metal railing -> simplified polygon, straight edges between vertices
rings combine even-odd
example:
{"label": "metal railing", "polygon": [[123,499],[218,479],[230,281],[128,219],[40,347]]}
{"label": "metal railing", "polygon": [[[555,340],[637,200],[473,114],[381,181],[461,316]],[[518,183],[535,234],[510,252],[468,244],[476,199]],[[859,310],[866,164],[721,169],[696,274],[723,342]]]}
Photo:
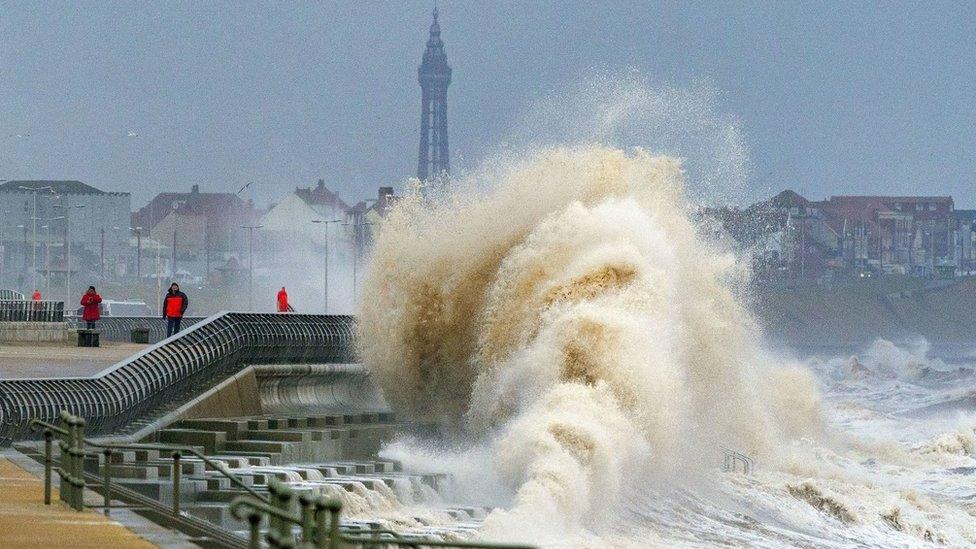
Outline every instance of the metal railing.
{"label": "metal railing", "polygon": [[182,455],[193,455],[214,469],[236,486],[260,501],[267,502],[268,498],[260,494],[226,469],[219,461],[212,460],[195,448],[188,446],[135,443],[125,444],[96,442],[84,437],[85,420],[62,410],[60,416],[65,428],[40,420],[31,420],[30,425],[32,430],[43,432],[45,444],[44,457],[44,503],[50,505],[52,486],[53,452],[52,438],[58,434],[61,463],[58,472],[60,479],[60,499],[79,512],[84,509],[83,490],[85,486],[83,465],[85,457],[94,455],[86,451],[86,446],[101,449],[103,457],[103,478],[104,514],[109,515],[111,508],[111,470],[112,458],[115,452],[127,450],[152,450],[171,453],[172,462],[173,514],[177,516],[181,515],[181,493]]}
{"label": "metal railing", "polygon": [[10,300],[0,300],[0,322],[64,322],[64,303],[59,301],[28,301],[17,299]]}
{"label": "metal railing", "polygon": [[[182,455],[188,454],[200,459],[249,495],[234,498],[230,505],[231,514],[239,520],[246,520],[249,525],[249,548],[261,548],[261,525],[267,517],[268,528],[264,537],[270,547],[305,549],[316,548],[337,549],[354,543],[370,547],[385,546],[414,547],[448,547],[482,549],[535,549],[530,545],[500,544],[484,542],[444,541],[402,534],[390,529],[357,530],[341,524],[341,503],[336,500],[303,494],[296,498],[293,490],[276,479],[269,479],[267,495],[258,492],[224,468],[223,464],[209,458],[193,447],[155,444],[121,444],[96,442],[84,437],[85,419],[63,411],[58,415],[63,427],[41,420],[31,420],[30,428],[44,433],[44,505],[51,505],[54,470],[59,474],[59,499],[79,512],[85,509],[84,496],[85,483],[84,460],[88,457],[98,457],[99,453],[89,452],[87,448],[98,448],[103,456],[100,488],[104,503],[101,507],[105,516],[110,516],[112,507],[112,461],[114,453],[127,450],[151,450],[171,452],[172,515],[177,518],[183,516],[181,491]],[[58,438],[60,462],[55,469],[53,445],[54,437]],[[296,541],[294,531],[298,526],[301,537]],[[298,509],[297,514],[292,503],[297,499]]]}
{"label": "metal railing", "polygon": [[[530,545],[467,541],[445,541],[419,536],[410,536],[387,529],[358,530],[344,527],[341,522],[342,502],[321,496],[314,496],[304,493],[296,495],[296,491],[273,478],[268,485],[269,501],[256,500],[248,496],[241,496],[231,501],[230,510],[235,519],[247,521],[249,526],[249,548],[256,549],[262,548],[260,526],[266,516],[268,520],[268,528],[264,538],[270,548],[307,549],[317,548],[330,549],[359,545],[366,547],[442,547],[484,549],[536,549]],[[300,534],[296,539],[295,532],[296,526]],[[297,499],[297,511],[293,504]]]}
{"label": "metal railing", "polygon": [[341,363],[354,361],[354,319],[348,316],[219,313],[91,377],[0,380],[0,446],[34,436],[29,427],[31,419],[54,420],[65,409],[84,418],[92,432],[98,434],[124,433],[126,428],[139,428],[139,422],[151,419],[197,396],[250,365],[285,363]]}
{"label": "metal railing", "polygon": [[724,456],[723,466],[723,470],[727,472],[738,472],[740,464],[743,474],[750,474],[754,468],[754,460],[748,456],[737,451],[727,448],[722,448]]}
{"label": "metal railing", "polygon": [[11,300],[25,300],[25,295],[12,289],[0,288],[0,301]]}
{"label": "metal railing", "polygon": [[[101,341],[126,342],[131,341],[131,334],[133,329],[149,329],[149,343],[154,344],[166,339],[166,320],[160,317],[153,316],[149,317],[143,316],[103,316],[96,324],[96,328],[100,333]],[[206,319],[206,317],[183,317],[181,329],[185,330]],[[73,317],[72,321],[76,327],[83,327],[85,323],[79,317]]]}

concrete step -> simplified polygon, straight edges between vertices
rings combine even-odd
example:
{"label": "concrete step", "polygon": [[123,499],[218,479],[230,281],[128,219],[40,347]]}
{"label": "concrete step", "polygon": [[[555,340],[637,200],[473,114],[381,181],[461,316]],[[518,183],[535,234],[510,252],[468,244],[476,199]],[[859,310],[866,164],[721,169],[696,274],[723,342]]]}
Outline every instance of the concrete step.
{"label": "concrete step", "polygon": [[214,503],[195,503],[184,506],[184,510],[190,514],[197,517],[222,527],[230,529],[240,528],[242,524],[246,524],[234,518],[229,511],[228,503],[222,502],[216,502]]}
{"label": "concrete step", "polygon": [[268,424],[268,428],[273,430],[278,429],[303,428],[308,427],[308,422],[307,418],[281,417],[267,417]]}
{"label": "concrete step", "polygon": [[[113,480],[118,479],[132,479],[152,481],[158,480],[159,477],[156,469],[152,467],[122,464],[110,464],[110,475]],[[104,464],[97,464],[94,459],[85,461],[85,470],[98,474],[100,477],[104,475]]]}
{"label": "concrete step", "polygon": [[194,429],[164,429],[157,432],[159,442],[167,444],[198,446],[203,447],[205,454],[214,453],[221,445],[227,441],[226,433],[222,431],[206,431]]}
{"label": "concrete step", "polygon": [[208,503],[219,502],[224,504],[225,506],[238,497],[250,495],[246,491],[231,489],[222,490],[203,490],[196,493],[196,501],[200,503]]}
{"label": "concrete step", "polygon": [[178,422],[174,427],[184,429],[195,429],[207,431],[220,431],[226,433],[226,440],[237,440],[239,433],[248,429],[249,421],[246,419],[223,419],[216,418],[212,419],[185,419]]}
{"label": "concrete step", "polygon": [[220,451],[220,455],[237,456],[246,458],[251,466],[271,465],[275,465],[281,462],[281,454],[277,452],[240,451],[224,449]]}
{"label": "concrete step", "polygon": [[239,440],[237,441],[227,441],[221,445],[220,450],[222,452],[230,451],[235,452],[253,452],[273,454],[273,453],[280,454],[284,452],[291,443],[271,441],[249,440]]}
{"label": "concrete step", "polygon": [[249,430],[241,434],[240,440],[275,441],[280,442],[308,442],[312,440],[312,431],[276,430]]}

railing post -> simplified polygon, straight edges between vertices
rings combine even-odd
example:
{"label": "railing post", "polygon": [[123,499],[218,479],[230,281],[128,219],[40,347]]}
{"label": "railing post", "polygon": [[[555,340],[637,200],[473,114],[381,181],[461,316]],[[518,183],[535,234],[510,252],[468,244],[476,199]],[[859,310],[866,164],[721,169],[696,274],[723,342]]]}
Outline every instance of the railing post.
{"label": "railing post", "polygon": [[172,453],[173,467],[171,478],[173,483],[173,510],[174,516],[180,516],[181,474],[181,455],[180,451],[175,451]]}
{"label": "railing post", "polygon": [[111,466],[112,450],[108,448],[103,450],[104,461],[103,470],[104,478],[103,482],[104,504],[104,515],[110,516],[111,502],[110,484],[111,480]]}
{"label": "railing post", "polygon": [[76,510],[81,512],[84,508],[84,500],[83,502],[85,484],[84,477],[84,459],[85,455],[84,444],[85,444],[84,435],[85,419],[75,416],[76,430],[76,438],[75,473],[74,475],[77,489],[75,494],[76,500]]}
{"label": "railing post", "polygon": [[249,549],[261,549],[260,536],[260,530],[261,514],[256,511],[252,511],[248,516],[249,528],[250,532]]}
{"label": "railing post", "polygon": [[73,486],[69,481],[70,477],[71,451],[70,452],[71,444],[72,431],[70,427],[62,414],[61,421],[65,424],[67,433],[63,434],[59,433],[59,439],[58,443],[59,449],[59,467],[58,471],[60,480],[59,485],[59,498],[62,502],[70,504],[70,496]]}
{"label": "railing post", "polygon": [[53,432],[49,429],[45,429],[44,433],[45,445],[44,478],[44,505],[51,505],[52,477],[52,454],[53,450],[52,445]]}
{"label": "railing post", "polygon": [[327,506],[330,515],[329,536],[329,549],[340,549],[340,544],[341,540],[340,535],[340,519],[341,503],[336,500],[330,500]]}
{"label": "railing post", "polygon": [[302,542],[307,545],[312,545],[314,538],[314,502],[311,496],[304,493],[299,496],[298,500],[300,507],[300,515],[302,535]]}
{"label": "railing post", "polygon": [[[292,530],[292,523],[283,519],[278,521],[277,526],[276,541],[279,546],[285,548],[290,548],[294,546],[294,540]],[[291,514],[290,504],[294,494],[290,488],[283,484],[278,487],[277,494],[273,499],[273,505],[281,512],[285,514]]]}
{"label": "railing post", "polygon": [[318,497],[315,502],[315,546],[321,549],[327,548],[328,542],[328,537],[326,516],[327,512],[327,503],[324,497]]}
{"label": "railing post", "polygon": [[[277,479],[271,478],[267,484],[269,496],[269,505],[274,508],[277,508],[278,495],[280,487],[279,481]],[[268,514],[268,528],[266,536],[267,536],[269,542],[274,543],[272,539],[278,529],[278,524],[281,519],[273,514]]]}

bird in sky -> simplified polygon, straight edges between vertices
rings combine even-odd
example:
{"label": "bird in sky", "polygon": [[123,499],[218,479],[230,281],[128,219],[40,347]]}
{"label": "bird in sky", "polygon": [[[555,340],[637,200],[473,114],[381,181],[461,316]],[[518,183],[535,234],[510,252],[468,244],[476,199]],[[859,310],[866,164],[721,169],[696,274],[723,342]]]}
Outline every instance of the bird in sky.
{"label": "bird in sky", "polygon": [[248,188],[249,188],[252,183],[253,182],[249,182],[245,184],[237,193],[239,195]]}

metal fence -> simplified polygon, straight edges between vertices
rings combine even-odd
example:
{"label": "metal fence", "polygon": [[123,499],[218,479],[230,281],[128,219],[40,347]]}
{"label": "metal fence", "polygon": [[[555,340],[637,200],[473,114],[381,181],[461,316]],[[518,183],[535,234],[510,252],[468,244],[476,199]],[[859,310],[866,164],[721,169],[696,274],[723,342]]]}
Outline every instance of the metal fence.
{"label": "metal fence", "polygon": [[21,293],[11,289],[0,288],[0,301],[7,300],[25,300],[25,295]]}
{"label": "metal fence", "polygon": [[64,303],[57,301],[35,301],[13,300],[0,300],[0,322],[64,322]]}
{"label": "metal fence", "polygon": [[91,434],[123,433],[132,430],[201,394],[221,381],[251,365],[283,363],[345,363],[354,361],[354,317],[345,316],[220,313],[196,324],[189,329],[163,341],[91,377],[0,380],[0,446],[31,437],[29,422],[33,419],[49,421],[56,419],[63,409],[86,419]]}
{"label": "metal fence", "polygon": [[[135,329],[149,329],[149,343],[157,343],[166,338],[166,320],[160,317],[113,316],[103,316],[96,324],[96,328],[100,333],[101,341],[126,342],[131,341],[131,332]],[[184,317],[181,326],[184,330],[204,320],[207,317]],[[76,327],[85,327],[85,322],[77,317],[72,317],[72,321]]]}

